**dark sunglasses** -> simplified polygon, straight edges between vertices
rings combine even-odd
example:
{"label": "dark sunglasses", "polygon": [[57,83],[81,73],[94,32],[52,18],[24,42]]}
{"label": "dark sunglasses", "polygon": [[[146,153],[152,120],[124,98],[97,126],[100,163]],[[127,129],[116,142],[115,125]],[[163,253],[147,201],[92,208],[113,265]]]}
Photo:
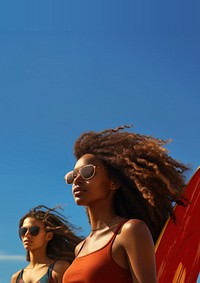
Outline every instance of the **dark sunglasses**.
{"label": "dark sunglasses", "polygon": [[20,238],[25,236],[25,235],[27,232],[28,230],[31,236],[36,236],[38,235],[40,231],[40,227],[38,226],[33,226],[29,228],[25,227],[23,227],[19,228],[19,234]]}
{"label": "dark sunglasses", "polygon": [[88,180],[92,178],[95,174],[95,170],[96,166],[91,164],[87,164],[89,165],[86,165],[78,169],[74,169],[73,171],[68,172],[65,176],[65,180],[67,184],[72,184],[75,178],[77,177],[78,173],[79,173],[82,178],[86,180]]}

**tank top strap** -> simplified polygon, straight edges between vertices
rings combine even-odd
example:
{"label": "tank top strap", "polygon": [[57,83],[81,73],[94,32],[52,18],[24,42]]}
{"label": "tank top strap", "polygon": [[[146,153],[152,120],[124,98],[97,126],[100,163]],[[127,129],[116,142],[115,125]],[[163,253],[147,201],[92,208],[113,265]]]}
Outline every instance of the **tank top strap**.
{"label": "tank top strap", "polygon": [[129,220],[125,220],[119,223],[114,231],[113,235],[110,240],[110,241],[111,246],[114,241],[119,231],[124,224],[125,223]]}
{"label": "tank top strap", "polygon": [[[114,231],[112,236],[106,245],[108,245],[113,243],[119,231],[123,225],[123,224],[127,222],[129,220],[125,220],[119,223]],[[76,257],[77,257],[79,253],[80,253],[83,248],[87,238],[85,238],[82,243],[81,246],[78,251],[76,255]]]}
{"label": "tank top strap", "polygon": [[22,281],[22,277],[24,269],[22,269],[19,273],[16,280],[16,283],[20,282],[21,279]]}
{"label": "tank top strap", "polygon": [[57,261],[53,262],[54,263],[50,264],[47,272],[48,278],[52,279],[52,273],[54,266],[56,262]]}
{"label": "tank top strap", "polygon": [[86,241],[86,238],[85,238],[82,243],[81,246],[78,251],[76,255],[77,258],[78,255],[81,251]]}

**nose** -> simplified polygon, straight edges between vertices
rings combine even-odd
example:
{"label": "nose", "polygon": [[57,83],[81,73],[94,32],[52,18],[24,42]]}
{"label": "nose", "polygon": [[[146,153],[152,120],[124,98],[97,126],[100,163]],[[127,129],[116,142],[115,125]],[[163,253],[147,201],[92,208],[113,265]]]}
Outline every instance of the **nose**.
{"label": "nose", "polygon": [[27,229],[27,230],[23,237],[27,236],[31,236],[30,231],[29,233],[29,229]]}
{"label": "nose", "polygon": [[75,184],[79,184],[83,182],[83,180],[80,173],[78,171],[77,174],[75,178],[74,179],[73,183]]}

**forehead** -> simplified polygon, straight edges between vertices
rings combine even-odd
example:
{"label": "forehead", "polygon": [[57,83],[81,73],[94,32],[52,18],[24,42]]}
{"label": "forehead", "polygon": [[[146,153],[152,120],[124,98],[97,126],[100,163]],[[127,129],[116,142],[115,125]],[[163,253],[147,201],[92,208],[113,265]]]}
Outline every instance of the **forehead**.
{"label": "forehead", "polygon": [[83,155],[77,162],[76,161],[75,168],[79,168],[83,166],[88,164],[92,164],[97,166],[98,165],[103,165],[103,162],[98,158],[94,155],[92,154],[87,154]]}
{"label": "forehead", "polygon": [[33,217],[28,217],[26,218],[25,218],[22,225],[26,227],[36,226],[40,226],[40,227],[44,225],[42,221],[37,219]]}

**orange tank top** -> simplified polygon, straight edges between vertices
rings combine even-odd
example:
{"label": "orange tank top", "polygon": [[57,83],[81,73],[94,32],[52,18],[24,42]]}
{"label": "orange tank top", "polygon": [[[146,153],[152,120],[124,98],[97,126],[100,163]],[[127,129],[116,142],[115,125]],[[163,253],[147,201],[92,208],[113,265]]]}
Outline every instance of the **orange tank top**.
{"label": "orange tank top", "polygon": [[109,240],[107,244],[98,250],[91,253],[87,255],[78,257],[73,261],[69,268],[65,271],[62,283],[112,283],[110,282],[117,283],[132,283],[132,279],[130,271],[125,269],[117,264],[112,257],[112,253],[111,249],[114,241],[119,230],[124,223],[124,222],[119,224],[110,240]]}

